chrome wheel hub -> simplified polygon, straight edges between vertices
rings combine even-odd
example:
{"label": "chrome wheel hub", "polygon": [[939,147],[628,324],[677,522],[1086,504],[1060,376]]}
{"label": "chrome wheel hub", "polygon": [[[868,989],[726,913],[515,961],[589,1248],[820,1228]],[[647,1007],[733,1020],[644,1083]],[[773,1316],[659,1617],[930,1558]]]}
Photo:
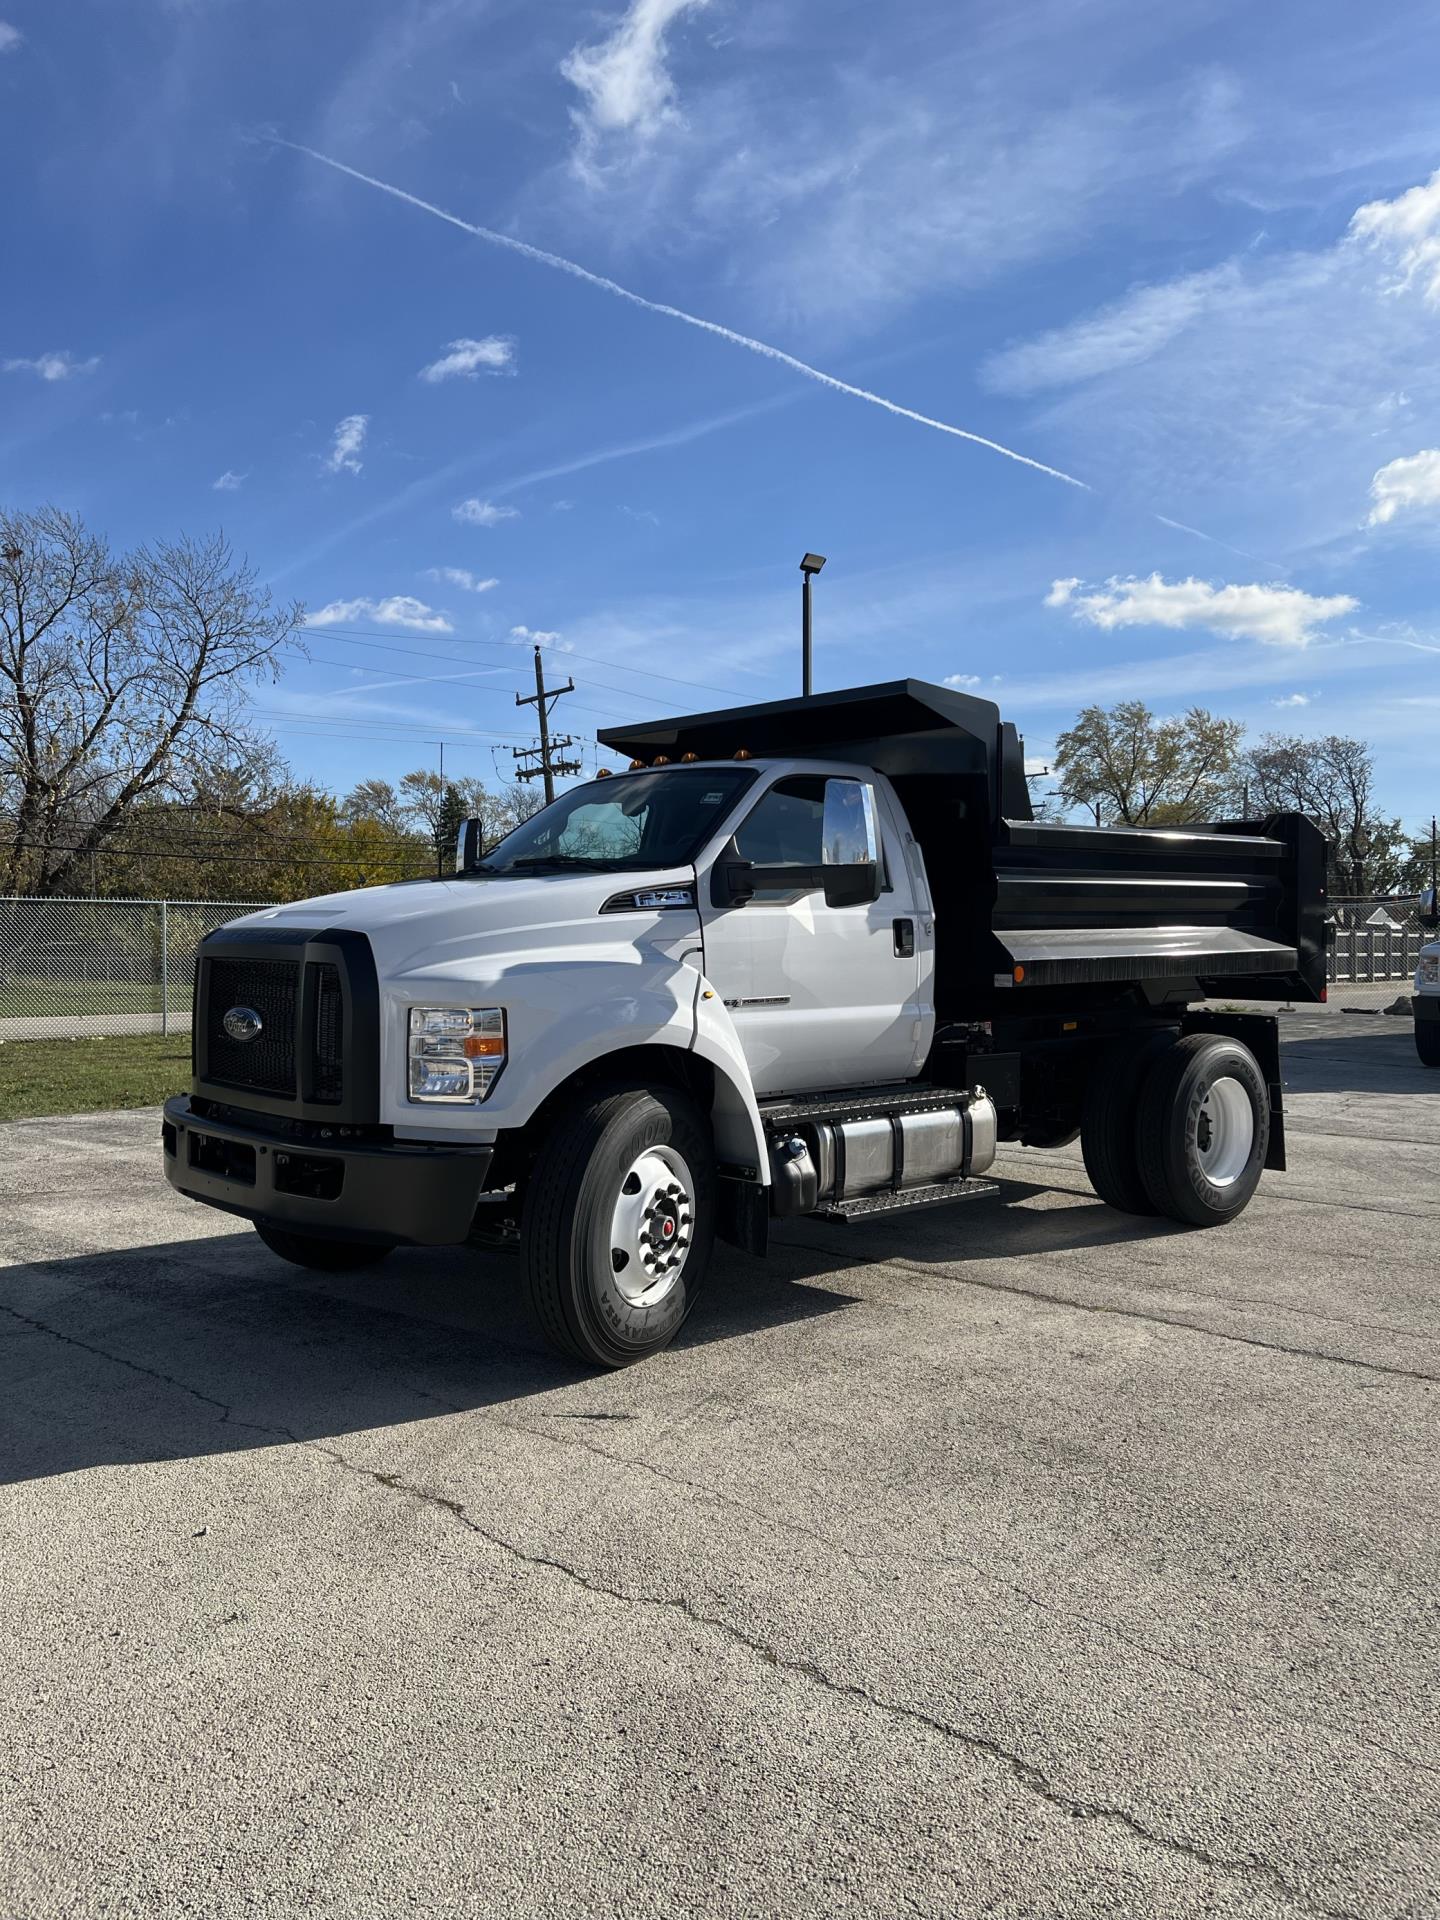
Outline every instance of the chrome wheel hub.
{"label": "chrome wheel hub", "polygon": [[616,1289],[630,1305],[649,1307],[666,1298],[681,1276],[693,1238],[693,1181],[686,1160],[669,1144],[648,1148],[636,1159],[622,1179],[612,1214],[609,1242],[611,1267]]}

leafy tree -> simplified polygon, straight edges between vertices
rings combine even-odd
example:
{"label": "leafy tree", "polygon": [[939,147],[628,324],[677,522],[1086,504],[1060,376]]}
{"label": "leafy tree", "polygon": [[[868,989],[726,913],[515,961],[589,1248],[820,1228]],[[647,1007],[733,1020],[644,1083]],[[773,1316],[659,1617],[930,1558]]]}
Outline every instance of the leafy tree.
{"label": "leafy tree", "polygon": [[1390,890],[1402,895],[1418,895],[1431,885],[1432,867],[1431,835],[1427,831],[1421,835],[1405,837],[1394,855],[1395,873]]}
{"label": "leafy tree", "polygon": [[1400,883],[1408,851],[1399,821],[1382,815],[1374,798],[1374,758],[1366,742],[1334,734],[1322,738],[1269,734],[1245,755],[1240,771],[1252,813],[1290,810],[1304,813],[1320,827],[1330,843],[1330,888],[1333,893],[1356,895],[1390,891]]}
{"label": "leafy tree", "polygon": [[1066,809],[1084,808],[1100,823],[1164,826],[1217,818],[1233,802],[1235,766],[1243,734],[1242,724],[1197,707],[1178,718],[1159,720],[1142,701],[1123,701],[1110,709],[1088,706],[1058,739],[1054,759],[1058,799]]}
{"label": "leafy tree", "polygon": [[173,796],[202,777],[244,764],[261,745],[246,715],[245,688],[276,676],[304,617],[301,606],[277,607],[247,564],[237,559],[223,535],[163,542],[119,558],[73,514],[47,509],[0,517],[0,892],[62,893],[82,881],[92,861],[139,807]]}

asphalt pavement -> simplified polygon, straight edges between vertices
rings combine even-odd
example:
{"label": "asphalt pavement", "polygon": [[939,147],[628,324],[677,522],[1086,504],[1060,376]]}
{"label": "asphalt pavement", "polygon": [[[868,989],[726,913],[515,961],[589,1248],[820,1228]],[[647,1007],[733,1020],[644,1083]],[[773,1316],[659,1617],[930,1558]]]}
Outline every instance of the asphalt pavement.
{"label": "asphalt pavement", "polygon": [[407,1252],[362,1277],[307,1276],[279,1263],[241,1223],[174,1197],[161,1177],[156,1113],[44,1120],[0,1127],[0,1913],[8,1920],[117,1916],[745,1916],[1430,1916],[1440,1913],[1440,1502],[1440,1076],[1417,1065],[1408,1020],[1320,1011],[1284,1017],[1291,1159],[1235,1226],[1202,1234],[1119,1217],[1094,1200],[1075,1147],[1003,1156],[1001,1197],[860,1228],[798,1223],[768,1264],[725,1253],[680,1344],[647,1366],[603,1378],[567,1369],[529,1333],[505,1256]]}

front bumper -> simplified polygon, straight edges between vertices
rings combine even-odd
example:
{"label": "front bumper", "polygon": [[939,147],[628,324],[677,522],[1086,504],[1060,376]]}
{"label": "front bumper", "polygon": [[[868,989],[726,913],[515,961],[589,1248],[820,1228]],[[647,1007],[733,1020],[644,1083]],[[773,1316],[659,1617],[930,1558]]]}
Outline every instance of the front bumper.
{"label": "front bumper", "polygon": [[1412,1001],[1416,1022],[1440,1023],[1440,993],[1429,991],[1414,993]]}
{"label": "front bumper", "polygon": [[191,1199],[247,1218],[337,1239],[423,1245],[457,1244],[467,1237],[494,1150],[492,1146],[430,1146],[407,1141],[360,1145],[301,1142],[194,1115],[189,1096],[174,1096],[164,1104],[164,1170],[171,1185]]}

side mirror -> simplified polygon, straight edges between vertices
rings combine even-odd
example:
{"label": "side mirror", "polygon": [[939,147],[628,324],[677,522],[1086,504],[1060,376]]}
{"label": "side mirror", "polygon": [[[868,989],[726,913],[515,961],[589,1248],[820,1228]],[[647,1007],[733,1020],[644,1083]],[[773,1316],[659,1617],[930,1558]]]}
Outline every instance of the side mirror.
{"label": "side mirror", "polygon": [[713,865],[711,884],[711,904],[718,908],[741,906],[751,899],[756,889],[754,865],[740,854],[733,835]]}
{"label": "side mirror", "polygon": [[1437,899],[1436,889],[1432,887],[1424,890],[1420,897],[1417,917],[1423,927],[1433,930],[1440,926],[1440,903]]}
{"label": "side mirror", "polygon": [[457,833],[455,851],[455,870],[458,875],[472,871],[478,864],[483,854],[483,823],[479,818],[471,817],[462,822]]}
{"label": "side mirror", "polygon": [[825,865],[822,869],[823,877],[822,887],[826,905],[833,908],[872,903],[879,897],[880,875],[878,863],[872,861],[840,866]]}
{"label": "side mirror", "polygon": [[880,896],[880,845],[873,786],[862,780],[832,777],[826,781],[822,831],[822,887],[828,907],[870,904]]}

